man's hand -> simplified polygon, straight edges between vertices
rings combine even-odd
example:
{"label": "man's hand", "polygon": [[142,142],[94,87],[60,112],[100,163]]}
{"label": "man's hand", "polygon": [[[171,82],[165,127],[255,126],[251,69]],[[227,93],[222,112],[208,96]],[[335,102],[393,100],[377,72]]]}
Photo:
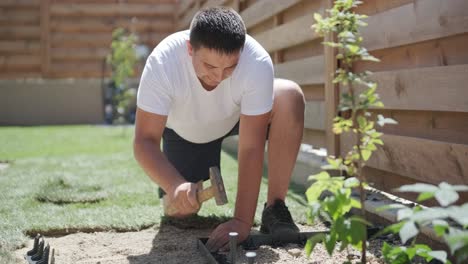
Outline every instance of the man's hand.
{"label": "man's hand", "polygon": [[238,243],[240,243],[246,239],[249,235],[251,227],[252,226],[236,218],[234,218],[224,223],[219,225],[210,235],[208,240],[206,244],[207,249],[213,252],[220,250],[221,251],[227,251],[229,248],[229,232],[238,232]]}
{"label": "man's hand", "polygon": [[184,182],[176,187],[172,193],[167,195],[168,200],[168,204],[175,207],[177,210],[176,214],[169,216],[180,217],[186,216],[197,213],[200,208],[200,205],[197,198],[198,185],[194,183]]}

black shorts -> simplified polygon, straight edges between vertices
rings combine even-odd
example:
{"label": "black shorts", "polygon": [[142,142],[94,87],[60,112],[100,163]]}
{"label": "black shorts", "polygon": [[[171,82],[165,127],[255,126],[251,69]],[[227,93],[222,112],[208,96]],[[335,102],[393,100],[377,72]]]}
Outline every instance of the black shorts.
{"label": "black shorts", "polygon": [[[227,137],[239,134],[239,121],[225,136],[207,143],[203,143],[199,144],[190,142],[184,139],[180,136],[172,129],[166,128],[163,133],[163,152],[171,163],[177,170],[187,181],[195,183],[201,180],[209,180],[209,168],[213,166],[220,168],[221,147],[223,140]],[[159,187],[159,197],[162,197],[166,193]]]}

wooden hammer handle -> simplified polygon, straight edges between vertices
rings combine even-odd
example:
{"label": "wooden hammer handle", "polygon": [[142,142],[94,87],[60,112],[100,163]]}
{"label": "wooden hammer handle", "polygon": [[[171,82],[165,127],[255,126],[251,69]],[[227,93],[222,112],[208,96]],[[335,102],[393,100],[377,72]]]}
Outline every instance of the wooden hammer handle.
{"label": "wooden hammer handle", "polygon": [[213,197],[214,197],[214,190],[213,186],[211,186],[205,189],[199,189],[197,193],[197,199],[200,205],[204,202],[208,200]]}

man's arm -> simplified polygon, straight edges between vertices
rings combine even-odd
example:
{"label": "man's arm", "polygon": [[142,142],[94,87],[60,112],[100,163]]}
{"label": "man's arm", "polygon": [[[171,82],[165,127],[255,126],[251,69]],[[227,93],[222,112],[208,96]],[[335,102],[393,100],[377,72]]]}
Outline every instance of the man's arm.
{"label": "man's arm", "polygon": [[165,155],[161,152],[160,145],[162,136],[167,120],[167,116],[150,113],[137,108],[135,129],[134,148],[134,156],[149,177],[163,189],[167,193],[169,200],[178,210],[180,215],[188,214],[198,211],[199,205],[196,196],[196,185],[188,182],[183,178],[167,159]]}
{"label": "man's arm", "polygon": [[210,251],[227,250],[228,246],[228,232],[237,232],[239,235],[239,241],[245,240],[248,236],[253,223],[258,198],[263,166],[263,161],[267,127],[270,117],[270,112],[265,114],[254,116],[241,115],[240,122],[239,138],[238,157],[238,164],[239,170],[237,195],[234,215],[233,219],[220,225],[211,233],[206,245]]}
{"label": "man's arm", "polygon": [[238,187],[237,194],[234,217],[252,226],[256,209],[261,179],[262,175],[266,136],[267,128],[270,117],[270,112],[262,115],[254,116],[241,115],[239,134],[238,159]]}

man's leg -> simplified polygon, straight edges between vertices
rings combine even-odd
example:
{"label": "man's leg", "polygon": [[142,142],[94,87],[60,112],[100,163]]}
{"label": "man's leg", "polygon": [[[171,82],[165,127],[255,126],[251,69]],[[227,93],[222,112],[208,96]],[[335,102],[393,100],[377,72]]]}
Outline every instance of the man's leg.
{"label": "man's leg", "polygon": [[279,199],[284,201],[287,193],[292,172],[296,161],[302,138],[304,126],[304,116],[305,102],[303,93],[299,86],[295,83],[291,81],[282,79],[275,79],[274,86],[274,101],[270,125],[268,144],[268,192],[267,205],[271,205],[275,200]]}
{"label": "man's leg", "polygon": [[290,213],[284,202],[288,189],[291,176],[297,157],[302,137],[304,125],[304,106],[305,108],[304,96],[299,86],[295,83],[291,81],[279,79],[275,79],[274,86],[274,101],[270,123],[268,142],[268,193],[267,202],[262,213],[262,223],[260,231],[264,233],[278,234],[282,234],[299,231],[298,227],[295,225]]}

